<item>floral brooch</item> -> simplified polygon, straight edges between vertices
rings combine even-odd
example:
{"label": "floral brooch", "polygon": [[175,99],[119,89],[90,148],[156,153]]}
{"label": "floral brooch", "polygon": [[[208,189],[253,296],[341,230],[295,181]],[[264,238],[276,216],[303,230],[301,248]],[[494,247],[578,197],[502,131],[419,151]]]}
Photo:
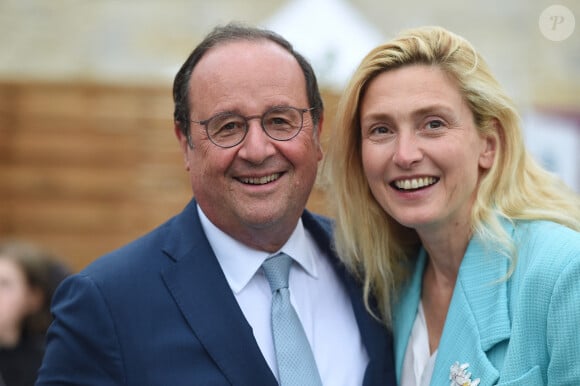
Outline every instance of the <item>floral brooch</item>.
{"label": "floral brooch", "polygon": [[472,380],[471,379],[472,374],[466,370],[470,366],[466,363],[460,365],[459,362],[455,362],[450,368],[450,373],[449,378],[451,382],[449,386],[478,386],[480,382],[479,378]]}

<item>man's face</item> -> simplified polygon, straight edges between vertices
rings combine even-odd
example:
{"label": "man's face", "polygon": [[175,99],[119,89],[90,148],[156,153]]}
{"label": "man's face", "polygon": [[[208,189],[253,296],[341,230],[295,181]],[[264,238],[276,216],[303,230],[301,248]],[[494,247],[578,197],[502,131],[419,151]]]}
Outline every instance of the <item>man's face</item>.
{"label": "man's face", "polygon": [[[278,241],[283,243],[293,230],[302,212],[315,181],[318,162],[323,158],[318,139],[320,130],[315,130],[310,113],[305,112],[303,122],[303,128],[297,136],[288,141],[275,141],[262,130],[260,119],[250,119],[247,137],[239,144],[230,148],[221,148],[211,142],[207,136],[204,125],[191,122],[191,140],[194,148],[188,147],[186,138],[176,129],[189,173],[194,195],[203,211],[216,226],[233,237],[253,247],[265,250],[279,248]],[[206,53],[193,70],[190,82],[190,119],[197,121],[205,120],[219,113],[231,112],[246,116],[261,115],[273,106],[289,106],[301,109],[309,108],[304,75],[299,65],[293,56],[275,43],[267,41],[237,41],[218,45]],[[271,240],[262,239],[266,233]]]}

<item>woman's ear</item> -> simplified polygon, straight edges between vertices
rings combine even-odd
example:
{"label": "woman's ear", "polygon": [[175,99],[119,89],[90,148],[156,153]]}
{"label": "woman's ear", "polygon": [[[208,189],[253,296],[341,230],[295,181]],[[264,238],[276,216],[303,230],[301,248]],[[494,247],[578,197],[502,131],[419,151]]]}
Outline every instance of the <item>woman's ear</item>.
{"label": "woman's ear", "polygon": [[494,163],[496,151],[498,146],[499,138],[502,129],[501,123],[497,119],[493,119],[491,123],[493,129],[486,134],[483,139],[485,141],[484,148],[480,155],[479,166],[484,169],[490,169]]}

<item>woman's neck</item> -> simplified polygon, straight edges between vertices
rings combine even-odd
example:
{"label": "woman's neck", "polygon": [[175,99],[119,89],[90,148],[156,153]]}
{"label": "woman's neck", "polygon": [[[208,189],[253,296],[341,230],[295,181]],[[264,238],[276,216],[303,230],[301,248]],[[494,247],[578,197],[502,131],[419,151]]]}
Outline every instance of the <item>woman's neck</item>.
{"label": "woman's neck", "polygon": [[468,227],[459,227],[451,232],[432,232],[426,237],[420,234],[423,245],[428,255],[428,259],[423,276],[421,299],[427,325],[431,354],[438,348],[455,285],[460,266],[471,235]]}

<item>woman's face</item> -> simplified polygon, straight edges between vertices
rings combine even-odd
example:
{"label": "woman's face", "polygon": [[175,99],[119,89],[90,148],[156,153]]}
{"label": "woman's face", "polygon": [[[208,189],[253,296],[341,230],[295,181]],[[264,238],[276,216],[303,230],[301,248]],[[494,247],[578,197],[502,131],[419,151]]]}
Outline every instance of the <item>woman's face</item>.
{"label": "woman's face", "polygon": [[36,295],[29,285],[22,269],[16,262],[11,259],[0,256],[0,342],[1,344],[5,337],[11,337],[16,333],[20,332],[22,321],[32,310],[33,304],[37,303],[34,299]]}
{"label": "woman's face", "polygon": [[360,105],[360,124],[362,133],[362,158],[364,171],[374,197],[388,214],[403,225],[420,231],[452,231],[455,227],[467,227],[481,171],[491,167],[495,148],[493,139],[483,138],[477,132],[472,113],[454,81],[436,66],[412,65],[381,73],[369,83]]}

